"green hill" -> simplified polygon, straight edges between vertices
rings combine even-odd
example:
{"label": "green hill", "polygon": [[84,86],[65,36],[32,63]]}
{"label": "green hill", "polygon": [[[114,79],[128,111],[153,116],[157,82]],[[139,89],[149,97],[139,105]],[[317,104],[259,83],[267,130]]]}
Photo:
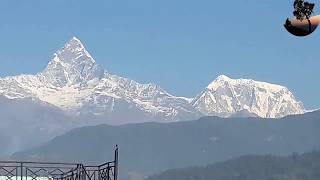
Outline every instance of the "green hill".
{"label": "green hill", "polygon": [[149,177],[147,180],[320,180],[320,152],[311,152],[313,153],[301,154],[303,155],[296,154],[286,157],[280,157],[268,155],[266,156],[244,156],[236,159],[201,167],[192,167],[180,169],[175,169],[166,171],[160,174]]}

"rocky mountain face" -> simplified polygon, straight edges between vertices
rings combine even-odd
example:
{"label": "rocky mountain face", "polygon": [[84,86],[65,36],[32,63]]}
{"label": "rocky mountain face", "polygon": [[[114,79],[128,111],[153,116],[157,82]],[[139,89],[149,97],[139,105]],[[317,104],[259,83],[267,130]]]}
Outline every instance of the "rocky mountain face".
{"label": "rocky mountain face", "polygon": [[60,88],[74,86],[83,87],[87,87],[91,81],[97,81],[101,80],[104,76],[104,69],[96,63],[89,53],[86,50],[80,40],[74,37],[61,49],[54,53],[52,60],[50,61],[45,70],[41,73],[54,87],[58,87]]}
{"label": "rocky mountain face", "polygon": [[54,54],[44,71],[34,75],[23,75],[1,78],[0,81],[0,94],[10,99],[33,98],[50,104],[75,115],[87,116],[104,119],[106,123],[117,124],[151,121],[157,121],[168,122],[194,119],[201,116],[214,115],[223,117],[227,117],[238,114],[240,112],[247,111],[249,116],[256,115],[260,117],[266,117],[277,118],[292,114],[299,114],[305,112],[302,104],[296,100],[291,92],[286,88],[281,86],[250,80],[241,79],[237,80],[232,79],[225,76],[220,76],[209,85],[206,89],[190,102],[188,98],[178,97],[170,94],[156,85],[152,84],[141,84],[135,81],[108,73],[99,65],[95,61],[78,38],[74,37]]}
{"label": "rocky mountain face", "polygon": [[297,101],[292,93],[285,87],[278,85],[246,79],[232,79],[226,76],[221,75],[207,86],[208,87],[193,100],[192,105],[203,114],[217,116],[231,116],[234,114],[245,110],[249,113],[260,117],[271,118],[277,118],[292,114],[301,114],[305,112],[302,103]]}
{"label": "rocky mountain face", "polygon": [[175,97],[156,85],[152,84],[140,84],[132,80],[107,73],[101,66],[97,64],[91,56],[85,49],[80,40],[74,37],[62,48],[56,52],[44,71],[35,75],[22,75],[0,79],[0,94],[10,99],[25,98],[35,98],[53,105],[76,115],[82,115],[94,116],[105,119],[105,123],[115,124],[162,120],[167,121],[190,120],[202,115],[195,110],[186,98]]}

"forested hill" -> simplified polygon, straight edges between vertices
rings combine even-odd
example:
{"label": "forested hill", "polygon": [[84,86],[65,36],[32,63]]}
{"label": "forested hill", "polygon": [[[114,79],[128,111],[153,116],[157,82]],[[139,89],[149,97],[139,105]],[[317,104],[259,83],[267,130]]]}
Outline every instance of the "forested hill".
{"label": "forested hill", "polygon": [[264,156],[259,155],[251,156],[243,156],[236,159],[210,165],[203,167],[194,167],[179,169],[168,170],[160,174],[149,177],[147,180],[320,180],[320,152],[311,152],[313,153],[300,154],[296,154],[286,157],[280,157],[268,155]]}
{"label": "forested hill", "polygon": [[214,117],[206,117],[193,121],[173,123],[150,123],[134,124],[119,126],[102,125],[79,128],[57,137],[41,146],[13,154],[12,160],[41,161],[81,162],[89,164],[99,164],[112,159],[114,145],[118,144],[120,148],[119,152],[120,154],[120,174],[124,175],[132,172],[144,175],[150,175],[170,169],[204,165],[233,159],[243,155],[256,154],[263,155],[267,154],[282,155],[289,155],[295,152],[303,153],[315,150],[320,150],[320,111],[300,115],[290,116],[280,119],[244,118],[231,118],[227,119]]}

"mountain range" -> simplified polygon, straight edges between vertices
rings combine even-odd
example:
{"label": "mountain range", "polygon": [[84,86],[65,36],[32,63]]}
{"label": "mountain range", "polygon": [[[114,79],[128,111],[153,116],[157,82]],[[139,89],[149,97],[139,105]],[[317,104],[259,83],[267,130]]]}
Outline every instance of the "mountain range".
{"label": "mountain range", "polygon": [[44,70],[34,75],[19,75],[0,78],[0,115],[1,119],[0,132],[0,142],[6,143],[5,147],[0,150],[0,157],[22,149],[38,145],[71,129],[88,125],[96,125],[101,124],[118,125],[130,123],[153,122],[171,122],[193,120],[205,116],[236,117],[250,117],[279,118],[294,114],[301,114],[306,112],[301,102],[297,101],[293,94],[285,87],[268,83],[245,79],[232,79],[223,75],[219,76],[194,98],[179,97],[171,94],[155,84],[142,84],[130,79],[111,74],[98,64],[89,53],[78,38],[72,37],[64,46],[54,53]]}
{"label": "mountain range", "polygon": [[228,117],[243,111],[247,111],[248,115],[252,115],[267,118],[278,118],[293,114],[300,114],[305,112],[302,103],[297,101],[291,92],[285,87],[273,84],[244,79],[232,79],[226,76],[222,75],[217,78],[212,82],[200,93],[194,98],[177,97],[167,92],[157,85],[153,84],[141,84],[135,81],[115,75],[105,71],[92,57],[78,38],[74,37],[55,53],[45,69],[41,72],[34,75],[23,75],[1,78],[0,81],[0,95],[10,99],[17,99],[30,98],[35,99],[37,102],[41,101],[57,107],[64,111],[77,116],[94,116],[101,119],[110,124],[119,124],[149,121],[157,121],[168,122],[194,119],[203,116],[213,115],[224,117]]}

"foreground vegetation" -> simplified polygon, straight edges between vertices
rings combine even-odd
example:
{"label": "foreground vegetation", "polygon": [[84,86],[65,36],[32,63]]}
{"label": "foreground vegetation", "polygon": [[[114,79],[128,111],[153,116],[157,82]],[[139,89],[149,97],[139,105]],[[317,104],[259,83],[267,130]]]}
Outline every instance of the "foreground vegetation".
{"label": "foreground vegetation", "polygon": [[205,167],[194,167],[179,169],[168,170],[160,174],[149,177],[148,180],[320,180],[320,152],[311,152],[313,153],[299,154],[294,154],[288,157],[280,157],[268,155],[264,156],[254,155],[256,156],[244,156],[237,159],[215,164],[209,165]]}

